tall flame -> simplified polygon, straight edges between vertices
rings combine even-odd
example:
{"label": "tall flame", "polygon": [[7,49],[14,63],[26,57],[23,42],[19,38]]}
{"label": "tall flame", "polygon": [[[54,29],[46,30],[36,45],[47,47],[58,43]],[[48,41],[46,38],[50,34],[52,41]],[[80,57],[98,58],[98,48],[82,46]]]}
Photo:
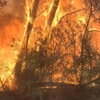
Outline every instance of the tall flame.
{"label": "tall flame", "polygon": [[[11,14],[10,16],[12,17],[12,13],[14,13],[14,18],[11,19],[11,20],[7,25],[7,23],[1,28],[0,35],[0,56],[1,54],[0,61],[0,68],[1,72],[0,73],[0,77],[2,81],[6,81],[4,80],[11,74],[14,67],[16,61],[19,48],[21,45],[22,40],[23,42],[23,38],[25,34],[25,32],[24,34],[26,27],[27,23],[33,19],[30,19],[30,13],[33,5],[33,1],[35,0],[26,0],[26,5],[25,7],[26,15],[25,21],[21,21],[19,18],[19,13],[16,14],[13,10],[9,9],[7,12],[7,13],[10,12],[9,14]],[[80,0],[60,0],[60,2],[57,9],[52,25],[54,27],[58,24],[59,20],[66,14],[75,11],[73,10],[77,10],[83,8],[84,6],[83,2]],[[52,0],[40,0],[39,9],[38,7],[38,12],[37,16],[35,20],[35,26],[38,27],[42,27],[44,30],[47,25],[48,18],[53,5],[53,4]],[[91,19],[89,26],[89,31],[94,31],[93,43],[96,45],[99,45],[100,48],[100,44],[99,44],[100,40],[99,41],[100,33],[100,24],[96,23],[93,22],[93,19]],[[80,12],[78,16],[76,19],[77,19],[77,23],[81,26],[82,24],[86,24],[87,22],[87,20],[85,14],[83,15],[82,16]],[[59,73],[57,77],[57,75],[54,75],[54,79],[56,79],[58,77],[62,77],[61,73],[60,75]],[[13,6],[14,2],[10,4]],[[10,18],[8,18],[7,21],[10,20]],[[21,10],[19,7],[18,10]],[[11,3],[12,0],[10,0]],[[4,12],[6,10],[5,8]],[[17,0],[15,1],[18,2]],[[1,23],[1,19],[0,21]],[[25,24],[25,28],[24,26]],[[95,34],[96,32],[96,36]]]}
{"label": "tall flame", "polygon": [[[4,85],[7,80],[7,83],[9,83],[9,86],[11,86],[11,82],[13,77],[13,73],[12,75],[13,70],[17,57],[18,52],[20,48],[23,35],[24,29],[24,20],[22,15],[23,15],[21,10],[18,10],[21,8],[23,8],[23,3],[20,3],[23,1],[15,1],[15,2],[14,4],[13,0],[9,0],[7,4],[4,8],[1,9],[0,14],[1,12],[0,17],[0,31],[1,29],[0,34],[0,56],[1,54],[0,61],[0,79],[3,83]],[[6,79],[10,76],[11,76],[9,80]],[[19,9],[16,10],[16,7],[19,7]],[[0,85],[1,87],[1,82]]]}

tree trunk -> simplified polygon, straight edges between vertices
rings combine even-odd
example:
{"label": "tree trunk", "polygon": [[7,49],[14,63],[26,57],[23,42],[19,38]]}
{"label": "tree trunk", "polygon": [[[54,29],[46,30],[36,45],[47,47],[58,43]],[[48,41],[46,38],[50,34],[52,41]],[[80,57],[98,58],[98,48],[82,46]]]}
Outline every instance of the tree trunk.
{"label": "tree trunk", "polygon": [[54,0],[54,3],[50,13],[50,15],[47,22],[47,27],[51,28],[52,24],[54,18],[58,7],[59,1],[60,0]]}
{"label": "tree trunk", "polygon": [[17,82],[20,77],[22,66],[23,60],[26,59],[26,68],[27,66],[27,54],[28,42],[30,35],[31,34],[34,23],[35,18],[36,18],[38,7],[40,0],[35,0],[33,6],[32,10],[30,9],[28,10],[32,11],[30,13],[30,17],[31,21],[30,19],[27,25],[27,27],[25,33],[24,40],[23,40],[21,49],[19,54],[18,59],[16,63],[14,71],[15,71],[15,79]]}

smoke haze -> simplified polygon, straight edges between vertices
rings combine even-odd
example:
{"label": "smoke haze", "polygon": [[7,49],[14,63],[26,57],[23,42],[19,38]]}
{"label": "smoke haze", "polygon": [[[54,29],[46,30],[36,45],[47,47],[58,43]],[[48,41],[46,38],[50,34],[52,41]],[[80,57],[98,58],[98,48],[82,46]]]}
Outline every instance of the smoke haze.
{"label": "smoke haze", "polygon": [[14,42],[18,41],[17,42],[21,41],[22,35],[23,37],[24,29],[24,23],[25,9],[24,11],[25,4],[25,0],[7,0],[7,4],[1,9],[0,10],[0,65],[2,68],[2,64],[5,64],[10,67],[15,65],[13,65],[14,63],[16,58],[15,54],[16,55],[13,47],[14,43]]}
{"label": "smoke haze", "polygon": [[0,10],[0,31],[1,29],[0,34],[0,46],[9,45],[11,44],[9,43],[13,40],[11,39],[19,36],[19,34],[24,34],[22,33],[21,33],[23,28],[24,18],[25,12],[24,10],[25,0],[8,0],[7,3],[8,4],[1,9]]}

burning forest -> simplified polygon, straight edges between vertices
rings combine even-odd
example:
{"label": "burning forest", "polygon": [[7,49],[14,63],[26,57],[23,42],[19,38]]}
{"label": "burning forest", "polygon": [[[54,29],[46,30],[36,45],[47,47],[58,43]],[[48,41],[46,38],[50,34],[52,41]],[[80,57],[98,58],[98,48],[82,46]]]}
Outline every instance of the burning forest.
{"label": "burning forest", "polygon": [[99,95],[100,87],[100,38],[100,0],[0,0],[0,96],[1,100],[60,100],[100,100],[100,93]]}

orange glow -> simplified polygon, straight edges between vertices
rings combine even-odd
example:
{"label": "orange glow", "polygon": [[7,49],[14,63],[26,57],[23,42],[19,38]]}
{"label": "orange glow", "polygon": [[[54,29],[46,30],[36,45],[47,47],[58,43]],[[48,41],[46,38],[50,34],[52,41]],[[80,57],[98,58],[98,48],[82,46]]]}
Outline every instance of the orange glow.
{"label": "orange glow", "polygon": [[59,74],[54,74],[52,78],[53,81],[55,81],[59,79],[59,83],[61,81],[60,78],[62,77],[62,73],[57,73]]}
{"label": "orange glow", "polygon": [[18,33],[22,33],[24,28],[23,27],[22,22],[20,22],[16,19],[14,19],[14,20],[10,22],[11,23],[6,26],[6,24],[0,32],[1,33],[0,36],[1,40],[0,38],[0,46],[5,46],[3,47],[11,45],[12,39],[13,38],[14,38],[19,41],[22,39],[19,37],[23,37],[21,36],[23,35]]}
{"label": "orange glow", "polygon": [[[0,77],[3,82],[6,80],[6,79],[12,72],[17,59],[18,59],[17,57],[21,46],[22,40],[23,42],[23,38],[25,35],[25,31],[27,27],[27,23],[29,22],[33,23],[34,18],[33,20],[30,16],[30,13],[32,9],[33,3],[34,0],[26,0],[25,12],[23,13],[26,13],[25,20],[26,21],[22,22],[18,19],[16,18],[10,21],[10,23],[1,28],[0,35]],[[63,16],[74,11],[81,9],[85,7],[83,2],[80,0],[60,0],[57,11],[52,24],[52,28],[56,27],[58,24],[58,23]],[[53,5],[53,1],[55,0],[40,0],[39,8],[38,9],[38,13],[34,23],[34,29],[38,27],[41,27],[41,31],[42,29],[44,33],[43,34],[44,37],[42,38],[45,38],[45,36],[48,32],[48,30],[46,30],[48,18]],[[92,42],[96,47],[100,48],[100,23],[95,23],[93,18],[91,18],[89,25],[89,31],[93,31],[92,34],[93,32]],[[74,16],[73,14],[71,17],[67,17],[70,19],[74,19],[76,23],[83,27],[83,25],[85,26],[87,22],[87,17],[86,15],[81,13],[82,12],[77,12],[79,13]],[[52,78],[54,81],[62,77],[63,76],[62,73],[56,73],[58,74],[54,74]],[[31,36],[31,37],[29,41],[29,44],[31,40],[33,42],[36,40],[35,38]],[[70,29],[66,21],[65,27],[67,30],[71,30]],[[67,57],[67,61],[68,60],[72,62],[73,62],[72,57],[71,55],[71,57]],[[62,47],[62,52],[63,54],[67,51],[63,51],[66,49]],[[76,48],[80,49],[79,44],[77,44]],[[39,51],[39,45],[37,48],[37,51]],[[79,37],[77,35],[76,40],[79,41],[77,38]],[[11,85],[11,80],[9,83],[10,87]],[[77,29],[72,28],[76,31],[77,33]],[[33,31],[33,33],[36,33],[36,31]],[[57,41],[56,38],[54,42]],[[32,43],[32,47],[34,44],[34,43]],[[75,76],[72,77],[75,79]],[[79,55],[77,52],[79,51],[75,52]],[[83,30],[82,30],[83,32],[85,31]],[[39,35],[37,34],[36,34],[37,36]],[[66,66],[69,67],[69,66],[70,65]],[[67,42],[67,37],[66,40]],[[40,45],[39,42],[38,44]],[[13,75],[12,78],[13,80]]]}
{"label": "orange glow", "polygon": [[9,85],[11,88],[11,82],[13,78],[13,75],[11,75],[12,72],[17,58],[18,52],[20,48],[22,39],[23,37],[24,27],[22,21],[21,23],[18,19],[14,19],[7,25],[6,25],[1,29],[0,34],[0,77],[3,82],[5,82],[7,77],[10,75],[12,76],[11,79],[10,81],[9,79]]}
{"label": "orange glow", "polygon": [[78,22],[80,25],[83,24],[85,25],[86,24],[86,20],[85,16],[79,15],[78,18]]}
{"label": "orange glow", "polygon": [[56,15],[55,17],[52,25],[53,27],[57,25],[57,24],[61,18],[62,17],[67,13],[63,11],[62,10],[60,5],[59,5],[57,10]]}

